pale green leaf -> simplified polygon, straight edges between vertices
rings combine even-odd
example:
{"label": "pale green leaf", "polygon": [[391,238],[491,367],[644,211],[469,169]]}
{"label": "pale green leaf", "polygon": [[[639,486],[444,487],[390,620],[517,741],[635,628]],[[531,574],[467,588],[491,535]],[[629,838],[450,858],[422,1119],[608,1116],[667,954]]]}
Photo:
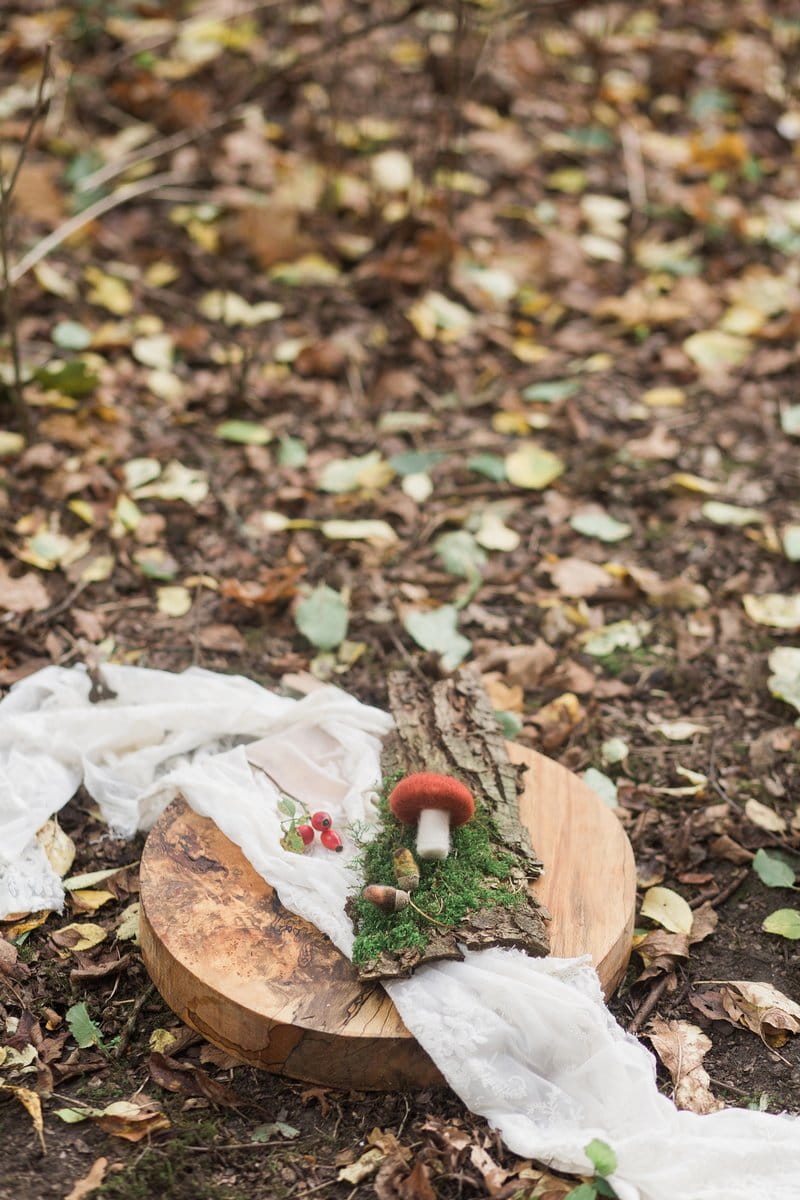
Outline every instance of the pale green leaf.
{"label": "pale green leaf", "polygon": [[173,339],[169,334],[160,333],[136,338],[132,346],[132,354],[136,361],[157,371],[168,371],[172,368],[174,356],[174,344]]}
{"label": "pale green leaf", "polygon": [[306,465],[308,458],[308,453],[305,443],[300,439],[289,436],[284,436],[280,440],[277,456],[278,463],[282,466],[296,468]]}
{"label": "pale green leaf", "polygon": [[349,618],[348,606],[341,594],[325,584],[320,584],[299,602],[295,610],[295,623],[300,633],[304,635],[311,644],[322,650],[332,650],[342,642],[346,635]]}
{"label": "pale green leaf", "polygon": [[637,622],[622,620],[583,635],[583,650],[594,657],[605,657],[617,650],[634,650],[641,647],[643,639],[650,630],[649,624],[643,621]]}
{"label": "pale green leaf", "polygon": [[80,323],[69,320],[57,322],[52,331],[51,336],[54,343],[60,348],[75,351],[80,351],[88,348],[92,340],[92,332]]}
{"label": "pale green leaf", "polygon": [[800,562],[800,524],[791,524],[784,527],[782,533],[782,543],[785,555],[789,561],[796,562]]}
{"label": "pale green leaf", "polygon": [[785,701],[800,711],[800,648],[794,647],[778,647],[773,650],[769,657],[769,666],[773,674],[769,677],[768,684],[771,694],[776,698]]}
{"label": "pale green leaf", "polygon": [[140,903],[136,901],[125,907],[120,915],[120,919],[116,931],[117,940],[132,940],[139,945],[140,913]]}
{"label": "pale green leaf", "polygon": [[782,887],[793,887],[796,879],[794,870],[782,859],[775,855],[770,853],[763,849],[759,849],[755,854],[752,864],[753,869],[763,883],[769,888]]}
{"label": "pale green leaf", "polygon": [[584,783],[594,791],[608,807],[615,808],[618,804],[617,786],[611,778],[594,767],[590,767],[584,771],[582,776]]}
{"label": "pale green leaf", "polygon": [[762,922],[762,929],[769,933],[775,934],[790,940],[800,940],[800,910],[787,908],[774,911]]}
{"label": "pale green leaf", "polygon": [[434,544],[435,552],[448,572],[462,578],[470,578],[480,573],[487,560],[486,555],[470,532],[462,529],[441,534]]}
{"label": "pale green leaf", "polygon": [[448,670],[454,670],[471,650],[471,642],[457,630],[458,610],[454,605],[448,604],[432,610],[424,611],[411,611],[406,614],[404,621],[404,627],[417,644],[426,650],[441,654],[443,667]]}
{"label": "pale green leaf", "polygon": [[170,501],[179,499],[192,506],[199,504],[207,497],[209,488],[207,477],[204,471],[187,467],[176,460],[171,460],[157,479],[152,482],[136,488],[134,494],[136,499],[150,498]]}
{"label": "pale green leaf", "polygon": [[781,411],[781,426],[782,430],[787,436],[800,437],[800,403],[783,408]]}
{"label": "pale green leaf", "polygon": [[594,1166],[596,1174],[604,1179],[617,1169],[618,1161],[616,1153],[607,1143],[595,1137],[583,1150]]}
{"label": "pale green leaf", "polygon": [[629,524],[619,521],[607,512],[592,510],[575,513],[570,520],[571,527],[577,532],[587,537],[593,537],[605,543],[613,543],[623,540],[631,535],[633,529]]}
{"label": "pale green leaf", "polygon": [[65,1019],[72,1035],[80,1048],[84,1049],[94,1045],[102,1045],[102,1034],[100,1029],[91,1018],[85,1002],[79,1002],[68,1009],[65,1015]]}
{"label": "pale green leaf", "polygon": [[601,755],[605,763],[609,765],[613,765],[623,761],[628,757],[629,752],[629,748],[626,742],[622,738],[614,737],[603,742],[601,746]]}
{"label": "pale green leaf", "polygon": [[506,466],[504,458],[495,454],[484,452],[470,457],[466,464],[467,468],[480,474],[494,482],[503,482],[506,478]]}
{"label": "pale green leaf", "polygon": [[755,509],[712,500],[704,503],[701,509],[702,515],[713,523],[724,526],[743,527],[752,524],[764,523],[765,518],[764,514]]}
{"label": "pale green leaf", "polygon": [[220,439],[234,443],[248,445],[265,445],[271,441],[273,437],[272,431],[262,424],[244,420],[228,420],[216,426],[215,434]]}
{"label": "pale green leaf", "polygon": [[323,491],[336,494],[349,492],[363,488],[380,488],[386,485],[394,475],[394,471],[390,464],[381,459],[380,452],[376,450],[362,456],[333,460],[321,470],[318,487]]}

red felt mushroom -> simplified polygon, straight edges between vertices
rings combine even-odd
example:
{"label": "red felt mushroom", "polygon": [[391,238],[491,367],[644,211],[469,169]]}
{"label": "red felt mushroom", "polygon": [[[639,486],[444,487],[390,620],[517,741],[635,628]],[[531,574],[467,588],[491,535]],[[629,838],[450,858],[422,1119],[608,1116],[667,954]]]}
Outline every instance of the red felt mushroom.
{"label": "red felt mushroom", "polygon": [[474,799],[469,789],[458,780],[450,776],[429,772],[422,772],[407,776],[396,785],[389,797],[389,806],[397,819],[407,824],[417,824],[416,851],[421,859],[445,859],[450,848],[450,827],[457,827],[470,820],[474,813]]}

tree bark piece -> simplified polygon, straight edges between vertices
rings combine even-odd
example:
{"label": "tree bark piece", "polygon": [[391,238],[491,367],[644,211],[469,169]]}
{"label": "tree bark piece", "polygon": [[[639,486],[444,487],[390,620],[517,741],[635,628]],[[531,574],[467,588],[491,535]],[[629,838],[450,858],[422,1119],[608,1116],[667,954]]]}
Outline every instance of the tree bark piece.
{"label": "tree bark piece", "polygon": [[[382,764],[384,778],[424,771],[452,775],[464,781],[491,819],[493,848],[513,856],[514,862],[501,885],[517,892],[521,898],[516,905],[490,905],[470,912],[457,927],[432,931],[427,947],[386,951],[356,968],[363,981],[405,977],[423,962],[463,958],[461,948],[482,949],[494,946],[513,947],[537,957],[549,953],[548,914],[530,889],[543,867],[532,846],[527,828],[519,820],[518,794],[522,789],[521,768],[513,765],[476,667],[465,667],[448,678],[431,684],[410,673],[398,672],[389,677],[390,704],[397,730],[385,743]],[[499,880],[487,874],[483,885],[488,889],[497,889]]]}

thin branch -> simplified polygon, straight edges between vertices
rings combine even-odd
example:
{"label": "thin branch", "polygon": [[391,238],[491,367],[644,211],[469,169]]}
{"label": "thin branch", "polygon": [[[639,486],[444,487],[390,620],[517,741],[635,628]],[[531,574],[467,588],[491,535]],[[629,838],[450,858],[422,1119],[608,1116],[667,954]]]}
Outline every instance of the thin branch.
{"label": "thin branch", "polygon": [[84,227],[102,215],[127,202],[163,187],[181,181],[175,173],[165,172],[139,182],[124,186],[108,196],[102,198],[71,218],[34,246],[10,272],[10,279],[12,284],[16,282],[50,253]]}
{"label": "thin branch", "polygon": [[18,314],[13,285],[15,281],[13,271],[10,266],[11,248],[11,203],[15,186],[32,140],[34,131],[46,106],[44,93],[50,74],[51,45],[46,45],[35,101],[22,138],[15,163],[7,180],[3,166],[0,160],[0,261],[3,315],[8,333],[12,364],[12,382],[8,389],[25,437],[29,440],[33,432],[32,418],[24,397],[21,348],[19,343]]}

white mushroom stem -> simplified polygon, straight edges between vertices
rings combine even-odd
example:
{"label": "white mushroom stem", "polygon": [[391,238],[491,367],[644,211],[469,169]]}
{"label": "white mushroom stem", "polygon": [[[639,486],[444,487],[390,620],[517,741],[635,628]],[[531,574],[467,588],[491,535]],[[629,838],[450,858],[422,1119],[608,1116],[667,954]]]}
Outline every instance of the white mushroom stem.
{"label": "white mushroom stem", "polygon": [[446,809],[426,808],[420,812],[417,829],[416,848],[419,858],[426,860],[442,860],[447,857],[450,849],[450,814]]}

